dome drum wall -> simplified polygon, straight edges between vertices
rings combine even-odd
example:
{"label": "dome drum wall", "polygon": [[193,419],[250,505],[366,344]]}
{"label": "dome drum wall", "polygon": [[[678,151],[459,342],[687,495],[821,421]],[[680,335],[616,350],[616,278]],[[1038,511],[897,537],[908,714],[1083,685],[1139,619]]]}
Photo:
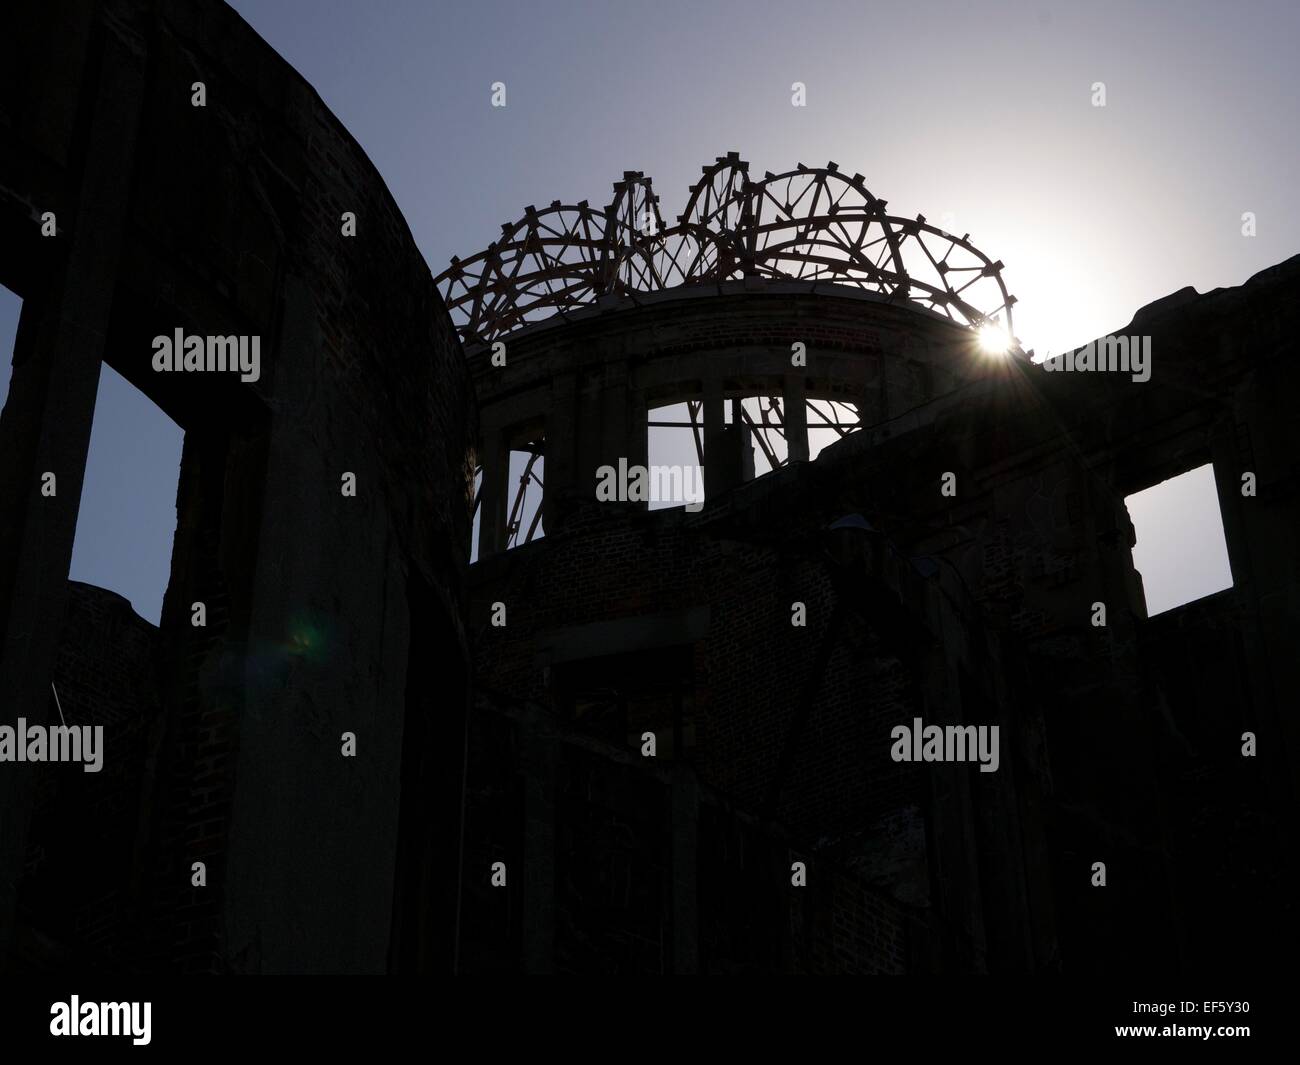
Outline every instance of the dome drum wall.
{"label": "dome drum wall", "polygon": [[777,397],[786,413],[783,432],[791,461],[809,457],[805,400],[836,401],[864,427],[887,421],[1006,367],[978,352],[972,331],[909,304],[889,303],[856,290],[784,282],[739,286],[743,291],[671,299],[668,292],[649,303],[613,299],[570,319],[553,319],[468,353],[480,405],[480,462],[484,475],[479,558],[505,547],[510,512],[507,453],[523,427],[545,440],[544,526],[556,530],[571,500],[594,499],[599,468],[647,463],[647,412],[673,404],[698,401],[706,477],[714,496],[736,477],[709,463],[710,438],[718,442],[729,414],[723,401],[740,397]]}

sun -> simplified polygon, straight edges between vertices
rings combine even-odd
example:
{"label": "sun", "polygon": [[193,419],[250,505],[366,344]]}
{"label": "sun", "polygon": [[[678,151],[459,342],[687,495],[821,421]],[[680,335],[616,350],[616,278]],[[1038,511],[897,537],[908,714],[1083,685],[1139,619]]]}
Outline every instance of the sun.
{"label": "sun", "polygon": [[1005,355],[1012,346],[1012,340],[1006,329],[996,322],[987,322],[978,329],[978,343],[981,350],[990,355]]}

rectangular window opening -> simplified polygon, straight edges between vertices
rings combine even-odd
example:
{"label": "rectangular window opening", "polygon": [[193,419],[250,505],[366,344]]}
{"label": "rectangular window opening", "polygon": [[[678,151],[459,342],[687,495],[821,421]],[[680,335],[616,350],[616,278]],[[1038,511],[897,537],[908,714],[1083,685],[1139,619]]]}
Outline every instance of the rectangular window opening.
{"label": "rectangular window opening", "polygon": [[1213,466],[1206,464],[1127,497],[1125,502],[1137,536],[1132,554],[1135,566],[1141,575],[1149,618],[1229,588],[1233,585]]}
{"label": "rectangular window opening", "polygon": [[649,510],[666,509],[704,501],[704,417],[702,400],[694,399],[649,409],[647,417],[647,460],[654,490],[648,502]]}
{"label": "rectangular window opening", "polygon": [[[758,477],[788,464],[789,450],[785,424],[783,397],[774,395],[756,395],[730,401],[726,406],[725,422],[731,425],[734,419],[733,405],[739,404],[741,420],[748,426],[753,450],[754,476]],[[860,429],[860,416],[855,403],[832,399],[806,398],[805,405],[809,460],[815,460],[825,447]]]}
{"label": "rectangular window opening", "polygon": [[782,397],[774,395],[751,395],[728,400],[724,406],[724,422],[728,425],[734,424],[737,417],[748,427],[753,466],[753,476],[757,478],[788,463],[788,446],[785,434]]}
{"label": "rectangular window opening", "polygon": [[543,538],[545,534],[543,519],[544,467],[544,439],[539,433],[535,439],[522,442],[510,450],[507,508],[506,550]]}
{"label": "rectangular window opening", "polygon": [[823,449],[861,428],[861,416],[856,403],[841,400],[810,398],[806,402],[806,414],[808,430],[809,460],[815,460]]}
{"label": "rectangular window opening", "polygon": [[122,594],[140,616],[157,626],[160,621],[163,600],[170,576],[172,550],[177,520],[176,505],[184,432],[147,397],[106,364],[102,364],[70,569],[70,578]]}

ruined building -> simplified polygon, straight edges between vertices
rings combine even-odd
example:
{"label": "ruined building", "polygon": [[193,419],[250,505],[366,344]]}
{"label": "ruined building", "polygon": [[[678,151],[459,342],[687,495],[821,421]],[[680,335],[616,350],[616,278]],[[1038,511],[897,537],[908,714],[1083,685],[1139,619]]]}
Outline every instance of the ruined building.
{"label": "ruined building", "polygon": [[[1236,971],[1296,932],[1297,454],[1300,256],[1225,291],[1176,293],[1140,311],[1120,335],[1150,337],[1151,380],[1114,373],[1048,373],[1017,348],[989,353],[982,330],[1015,328],[1000,263],[920,217],[906,219],[836,166],[760,176],[733,153],[706,167],[676,220],[663,218],[648,178],[626,173],[608,203],[532,207],[483,251],[432,277],[378,173],[312,90],[225,6],[88,0],[57,9],[22,3],[0,43],[0,281],[24,299],[9,397],[0,420],[0,720],[103,724],[108,744],[101,773],[58,764],[0,764],[0,956],[9,971],[819,973]],[[170,582],[157,629],[114,594],[66,580],[101,359],[132,381],[186,431]],[[1232,588],[1148,619],[1125,496],[1212,462],[1232,570]],[[150,338],[179,329],[198,336],[260,336],[261,378],[154,373]],[[915,724],[998,728],[997,763],[895,761],[893,730]]]}

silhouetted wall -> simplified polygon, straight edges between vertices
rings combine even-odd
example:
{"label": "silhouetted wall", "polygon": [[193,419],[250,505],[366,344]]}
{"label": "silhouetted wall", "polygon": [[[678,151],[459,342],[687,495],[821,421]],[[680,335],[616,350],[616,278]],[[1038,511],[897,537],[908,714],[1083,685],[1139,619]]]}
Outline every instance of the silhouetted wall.
{"label": "silhouetted wall", "polygon": [[[410,702],[440,722],[429,742],[461,753],[468,673],[458,577],[468,539],[467,472],[474,431],[472,395],[459,344],[405,223],[377,171],[308,85],[230,9],[216,3],[109,0],[7,10],[0,62],[0,279],[24,299],[10,391],[0,427],[0,619],[3,719],[47,720],[58,646],[71,640],[66,580],[101,359],[109,362],[186,430],[172,571],[159,633],[156,694],[161,726],[151,731],[137,799],[139,825],[104,844],[129,865],[136,935],[95,942],[107,965],[243,971],[381,971],[387,967],[398,834],[403,726]],[[42,966],[70,936],[61,914],[19,885],[29,844],[73,853],[76,839],[47,824],[35,841],[29,829],[37,778],[73,788],[74,766],[5,766],[0,783],[0,946]],[[186,334],[260,337],[261,378],[246,384],[230,373],[155,373],[152,337]],[[411,647],[414,586],[442,636],[435,646]],[[437,681],[408,692],[408,662],[417,655],[445,665]],[[118,865],[81,877],[85,901],[121,885]],[[108,730],[109,766],[135,748],[121,724]],[[434,864],[454,884],[457,847],[443,835]],[[57,496],[40,495],[42,471],[57,472]],[[192,862],[207,862],[207,887],[191,886]],[[343,732],[356,734],[356,757],[341,756]],[[206,626],[192,626],[192,603],[206,604]],[[458,826],[456,801],[432,814]],[[57,235],[41,236],[43,213],[57,218]],[[356,475],[356,496],[342,494],[347,473]],[[344,235],[345,211],[355,215],[355,236]]]}

